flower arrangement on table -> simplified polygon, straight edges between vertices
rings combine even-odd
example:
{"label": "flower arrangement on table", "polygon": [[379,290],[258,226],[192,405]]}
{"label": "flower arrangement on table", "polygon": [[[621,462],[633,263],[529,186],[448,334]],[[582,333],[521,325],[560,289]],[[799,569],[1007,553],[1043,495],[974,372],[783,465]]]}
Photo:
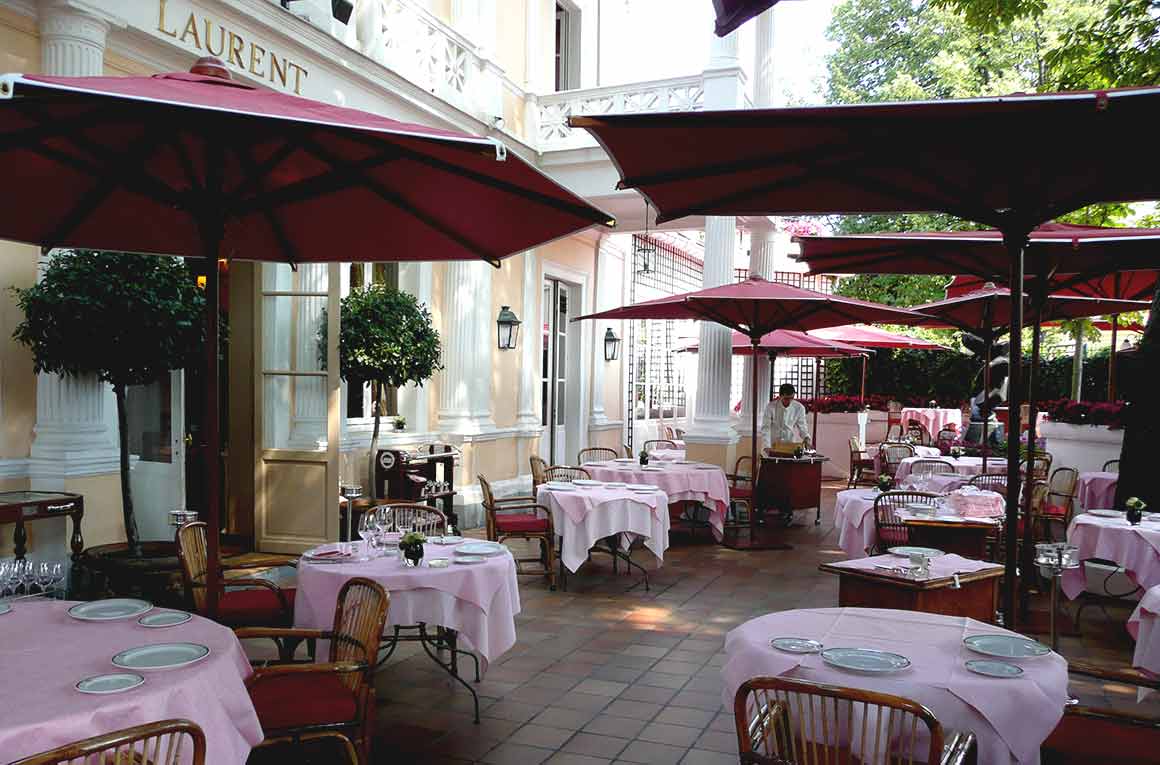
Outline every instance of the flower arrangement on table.
{"label": "flower arrangement on table", "polygon": [[955,444],[950,447],[949,452],[950,456],[957,459],[965,455],[965,450],[963,446],[959,444]]}
{"label": "flower arrangement on table", "polygon": [[1137,497],[1134,496],[1129,498],[1125,501],[1126,515],[1130,524],[1137,525],[1141,522],[1142,518],[1143,512],[1147,507],[1147,503]]}
{"label": "flower arrangement on table", "polygon": [[893,487],[894,481],[893,477],[886,474],[881,474],[876,481],[876,485],[879,490],[883,492],[889,491]]}
{"label": "flower arrangement on table", "polygon": [[420,532],[416,532],[412,531],[402,536],[399,542],[399,548],[403,555],[408,566],[418,566],[424,555],[424,545],[427,540],[426,535]]}
{"label": "flower arrangement on table", "polygon": [[649,454],[647,450],[642,449],[639,454],[639,464],[642,466],[647,466],[649,463]]}

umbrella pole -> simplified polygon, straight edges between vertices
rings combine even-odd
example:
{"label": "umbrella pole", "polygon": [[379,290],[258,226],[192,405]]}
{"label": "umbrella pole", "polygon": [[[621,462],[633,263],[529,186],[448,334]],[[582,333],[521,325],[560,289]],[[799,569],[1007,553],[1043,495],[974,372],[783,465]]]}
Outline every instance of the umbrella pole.
{"label": "umbrella pole", "polygon": [[1018,563],[1017,533],[1019,512],[1020,463],[1019,435],[1021,430],[1022,380],[1022,358],[1021,335],[1023,318],[1024,249],[1030,233],[1026,230],[1006,229],[1003,232],[1010,263],[1010,354],[1008,384],[1007,480],[1005,530],[1005,571],[1002,602],[1005,628],[1016,629],[1016,615]]}
{"label": "umbrella pole", "polygon": [[[760,337],[751,338],[752,346],[751,381],[751,472],[752,486],[756,487],[756,482],[758,471],[758,452],[757,399],[758,371],[756,362]],[[754,515],[754,508],[750,507],[751,520]]]}
{"label": "umbrella pole", "polygon": [[981,443],[983,459],[982,466],[982,472],[987,474],[987,467],[989,451],[988,433],[989,417],[990,412],[983,407],[987,402],[989,397],[991,360],[993,340],[991,333],[990,321],[988,309],[988,317],[987,338],[985,342],[985,351],[984,358],[985,364],[983,372],[984,397],[980,406],[980,411],[982,418],[982,428]]}
{"label": "umbrella pole", "polygon": [[861,384],[860,403],[864,404],[865,400],[866,392],[867,357],[868,355],[862,354]]}
{"label": "umbrella pole", "polygon": [[1042,283],[1036,288],[1035,297],[1031,363],[1028,374],[1028,443],[1027,490],[1022,492],[1024,531],[1022,543],[1022,558],[1020,564],[1025,573],[1022,590],[1021,613],[1025,615],[1028,609],[1027,600],[1031,576],[1030,572],[1034,571],[1034,532],[1031,514],[1032,497],[1035,480],[1033,469],[1036,446],[1037,397],[1038,371],[1040,360],[1040,345],[1041,317],[1046,295],[1046,284]]}
{"label": "umbrella pole", "polygon": [[1116,386],[1115,374],[1116,370],[1117,339],[1118,321],[1118,313],[1111,316],[1112,321],[1111,348],[1109,357],[1108,376],[1108,391],[1107,398],[1109,402],[1115,402]]}
{"label": "umbrella pole", "polygon": [[208,616],[216,617],[219,594],[221,513],[220,478],[220,455],[221,451],[219,385],[219,341],[220,285],[217,261],[223,232],[221,223],[205,223],[201,228],[201,237],[205,250],[206,282],[206,321],[204,385],[204,472],[206,484],[207,560],[206,580]]}
{"label": "umbrella pole", "polygon": [[821,358],[816,356],[815,361],[815,369],[813,405],[812,432],[813,443],[811,443],[811,447],[817,449],[818,433],[818,399],[820,395],[820,380]]}

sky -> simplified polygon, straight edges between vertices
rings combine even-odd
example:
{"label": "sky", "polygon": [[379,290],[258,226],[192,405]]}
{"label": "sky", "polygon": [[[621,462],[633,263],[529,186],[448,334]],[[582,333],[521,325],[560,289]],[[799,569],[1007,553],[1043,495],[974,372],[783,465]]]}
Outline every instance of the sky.
{"label": "sky", "polygon": [[[701,72],[708,61],[713,27],[713,11],[711,0],[601,0],[603,59],[601,63],[601,85],[614,85],[695,74]],[[840,0],[783,0],[775,6],[775,73],[779,80],[779,105],[821,103],[825,71],[825,56],[832,46],[824,37],[832,9]],[[752,70],[755,22],[749,21],[740,30],[740,59],[747,72]]]}

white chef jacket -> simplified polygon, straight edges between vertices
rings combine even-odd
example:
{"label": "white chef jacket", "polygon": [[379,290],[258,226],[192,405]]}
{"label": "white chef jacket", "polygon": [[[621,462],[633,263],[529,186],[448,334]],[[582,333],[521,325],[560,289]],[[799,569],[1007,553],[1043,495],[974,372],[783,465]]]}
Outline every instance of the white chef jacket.
{"label": "white chef jacket", "polygon": [[774,441],[801,441],[811,436],[807,424],[807,415],[805,407],[796,399],[791,401],[788,407],[782,404],[780,398],[776,398],[767,404],[764,412],[762,430],[765,447],[771,447]]}

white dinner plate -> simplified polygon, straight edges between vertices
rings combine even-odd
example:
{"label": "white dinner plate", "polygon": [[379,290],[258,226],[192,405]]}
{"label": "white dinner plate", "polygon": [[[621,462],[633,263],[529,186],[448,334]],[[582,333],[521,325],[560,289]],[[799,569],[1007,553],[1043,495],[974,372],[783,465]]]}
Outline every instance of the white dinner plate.
{"label": "white dinner plate", "polygon": [[641,470],[646,471],[650,471],[659,472],[663,470],[658,466],[652,465],[648,465],[642,466]]}
{"label": "white dinner plate", "polygon": [[572,483],[550,481],[544,484],[544,487],[554,491],[565,491],[574,490],[575,488]]}
{"label": "white dinner plate", "polygon": [[126,669],[149,670],[171,669],[183,667],[200,661],[208,656],[210,652],[209,647],[200,644],[184,642],[180,643],[165,643],[141,646],[123,651],[115,655],[112,660],[113,665]]}
{"label": "white dinner plate", "polygon": [[6,614],[11,612],[12,608],[10,604],[6,603],[0,603],[0,615]]}
{"label": "white dinner plate", "polygon": [[624,463],[624,464],[636,462],[636,459],[632,458],[617,458],[612,461],[619,463]]}
{"label": "white dinner plate", "polygon": [[429,537],[428,542],[433,544],[449,546],[452,545],[457,545],[463,542],[464,538],[461,536],[446,535],[442,536]]}
{"label": "white dinner plate", "polygon": [[930,558],[944,556],[944,552],[935,548],[915,546],[898,546],[889,548],[888,552],[893,555],[908,557],[913,554],[920,554]]}
{"label": "white dinner plate", "polygon": [[603,485],[603,482],[597,480],[589,479],[576,479],[572,482],[576,485],[581,486],[599,486]]}
{"label": "white dinner plate", "polygon": [[626,482],[609,482],[604,485],[608,488],[626,488]]}
{"label": "white dinner plate", "polygon": [[810,639],[795,637],[778,637],[770,639],[770,645],[775,649],[790,653],[801,654],[807,654],[818,653],[823,650],[823,646],[820,642]]}
{"label": "white dinner plate", "polygon": [[859,494],[860,498],[872,500],[877,498],[879,496],[879,492],[871,491],[866,491]]}
{"label": "white dinner plate", "polygon": [[507,549],[499,543],[488,541],[472,541],[459,546],[454,550],[454,554],[466,556],[492,556],[504,553]]}
{"label": "white dinner plate", "polygon": [[832,648],[821,651],[821,657],[823,662],[839,668],[862,673],[877,674],[893,673],[907,669],[911,666],[910,660],[902,655],[875,649],[845,647],[847,648]]}
{"label": "white dinner plate", "polygon": [[135,673],[110,673],[88,677],[76,683],[75,688],[82,693],[103,695],[122,692],[142,685],[145,681],[144,677]]}
{"label": "white dinner plate", "polygon": [[147,601],[127,598],[114,598],[80,603],[69,608],[67,613],[73,618],[84,621],[108,621],[129,618],[139,616],[152,609],[153,605]]}
{"label": "white dinner plate", "polygon": [[683,460],[677,460],[674,464],[691,466],[694,465],[698,465],[701,464],[695,461]]}
{"label": "white dinner plate", "polygon": [[163,628],[175,626],[186,623],[192,619],[192,615],[186,612],[174,610],[160,610],[144,615],[137,620],[139,625],[149,628]]}
{"label": "white dinner plate", "polygon": [[626,488],[636,491],[637,490],[644,490],[655,491],[656,487],[651,485],[641,484],[626,484]]}
{"label": "white dinner plate", "polygon": [[964,665],[967,670],[974,673],[990,677],[1006,679],[1021,677],[1025,673],[1022,668],[1007,662],[995,660],[982,660],[976,659],[966,661]]}
{"label": "white dinner plate", "polygon": [[1092,509],[1087,511],[1087,513],[1097,517],[1118,518],[1124,518],[1126,513],[1110,509]]}
{"label": "white dinner plate", "polygon": [[475,555],[459,555],[454,558],[454,563],[459,564],[467,565],[474,564],[481,564],[487,561],[486,557]]}
{"label": "white dinner plate", "polygon": [[968,636],[963,641],[964,646],[974,652],[988,656],[1003,658],[1033,658],[1048,655],[1052,651],[1048,646],[1028,638],[1016,635],[990,634]]}
{"label": "white dinner plate", "polygon": [[647,489],[635,489],[629,490],[633,493],[638,494],[655,494],[658,490],[654,487]]}

